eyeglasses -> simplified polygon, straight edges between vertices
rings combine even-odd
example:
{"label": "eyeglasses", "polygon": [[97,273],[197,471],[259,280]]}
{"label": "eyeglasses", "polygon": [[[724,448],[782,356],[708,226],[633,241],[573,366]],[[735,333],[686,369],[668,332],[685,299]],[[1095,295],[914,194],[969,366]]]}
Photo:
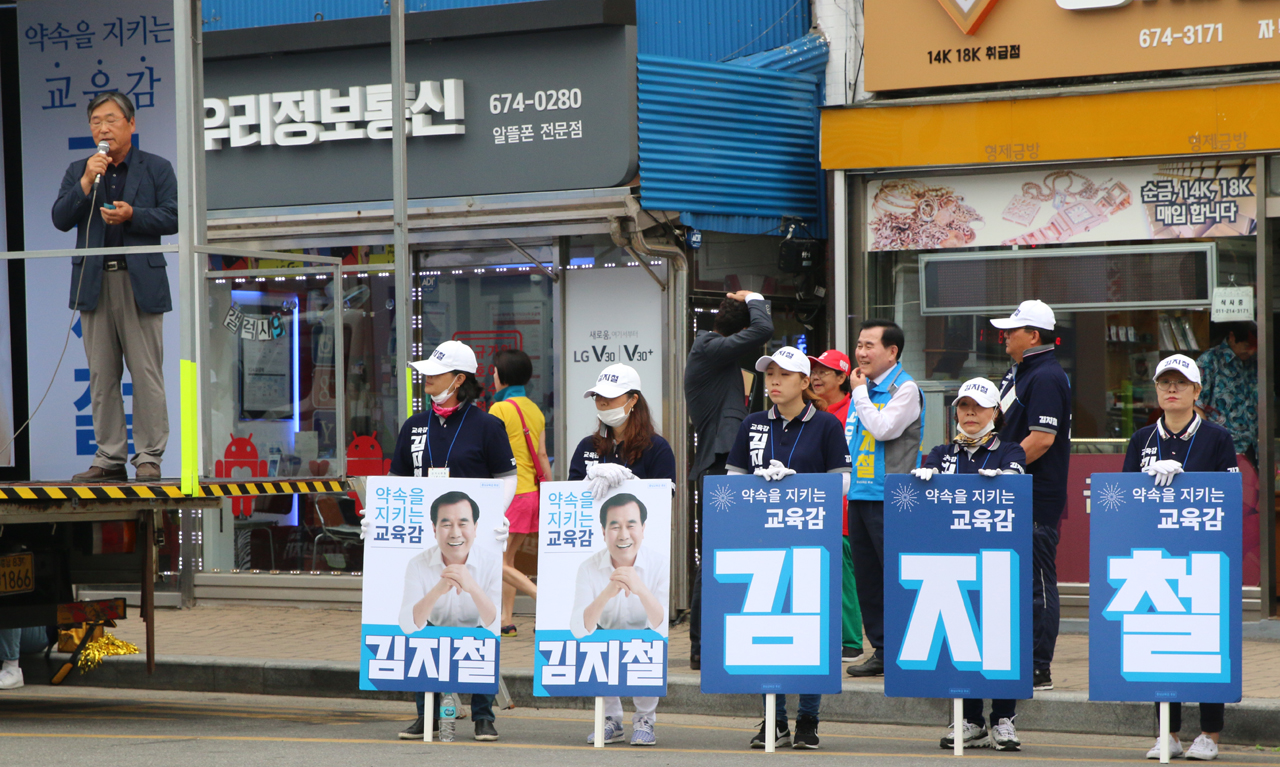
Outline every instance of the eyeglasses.
{"label": "eyeglasses", "polygon": [[814,368],[811,373],[811,377],[834,377],[837,375],[837,371],[827,368]]}
{"label": "eyeglasses", "polygon": [[96,118],[91,120],[90,124],[92,128],[97,128],[105,125],[109,127],[112,127],[124,121],[121,118],[113,115],[105,118]]}
{"label": "eyeglasses", "polygon": [[1175,391],[1180,393],[1186,391],[1194,385],[1191,381],[1181,381],[1161,380],[1156,382],[1157,389],[1164,392]]}

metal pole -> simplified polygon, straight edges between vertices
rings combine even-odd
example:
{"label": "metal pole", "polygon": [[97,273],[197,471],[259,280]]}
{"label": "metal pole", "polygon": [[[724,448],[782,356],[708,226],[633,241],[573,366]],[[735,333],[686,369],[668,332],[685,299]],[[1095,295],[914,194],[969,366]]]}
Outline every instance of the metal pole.
{"label": "metal pole", "polygon": [[[192,27],[192,78],[189,90],[193,109],[192,137],[193,203],[194,231],[192,237],[193,248],[207,245],[206,159],[203,134],[204,110],[203,106],[204,80],[203,55],[202,0],[190,0]],[[203,438],[206,425],[211,423],[211,406],[202,395],[201,385],[204,355],[204,338],[199,329],[204,326],[201,321],[204,312],[208,311],[208,284],[206,278],[209,261],[208,255],[201,254],[192,258],[195,267],[193,300],[194,346],[193,358],[196,382],[194,395],[198,406],[196,421],[195,473],[198,479],[206,475],[204,465],[212,466],[212,458],[206,462],[206,449],[213,451]]]}
{"label": "metal pole", "polygon": [[347,474],[346,446],[344,436],[347,432],[347,425],[345,396],[346,382],[345,351],[344,290],[341,264],[333,266],[334,292],[334,377],[336,435],[335,450],[338,466],[338,476],[346,478]]}
{"label": "metal pole", "polygon": [[[864,211],[865,185],[859,177],[853,176],[851,183],[846,173],[846,220],[850,268],[847,288],[850,298],[850,316],[847,325],[867,319],[870,298],[868,290]],[[851,339],[857,338],[851,334]]]}
{"label": "metal pole", "polygon": [[400,419],[406,418],[411,411],[410,388],[400,377],[407,376],[412,380],[412,373],[408,367],[411,349],[410,322],[413,305],[411,291],[414,284],[407,232],[407,166],[405,85],[407,80],[405,62],[405,11],[404,0],[390,0],[391,36],[391,71],[393,102],[393,114],[400,118],[392,120],[392,181],[396,310],[395,318],[396,358],[396,372],[398,404],[397,412]]}
{"label": "metal pole", "polygon": [[[175,170],[178,183],[178,261],[180,294],[189,290],[188,299],[195,297],[197,273],[191,248],[196,233],[194,164],[196,149],[194,145],[196,106],[193,99],[195,21],[192,16],[193,4],[198,10],[198,0],[173,0],[175,73],[177,81],[176,87],[177,161]],[[197,362],[200,306],[189,300],[179,300],[180,347],[179,367],[180,371],[182,484],[184,494],[193,495],[198,485],[200,444],[197,418],[190,415],[200,412],[194,394],[198,387]]]}
{"label": "metal pole", "polygon": [[776,749],[776,694],[772,693],[765,694],[765,721],[763,726],[764,736],[764,745],[766,753],[773,753]]}
{"label": "metal pole", "polygon": [[[1271,272],[1273,245],[1276,237],[1267,214],[1257,215],[1256,308],[1258,337],[1257,356],[1258,375],[1257,388],[1257,429],[1258,490],[1257,507],[1259,514],[1260,613],[1264,620],[1276,613],[1277,595],[1275,484],[1274,466],[1276,409],[1271,396],[1275,371],[1272,337],[1275,331],[1273,311],[1275,292]],[[1256,198],[1264,211],[1268,188],[1267,157],[1259,156],[1256,160],[1255,178]]]}
{"label": "metal pole", "polygon": [[664,364],[668,372],[665,434],[676,455],[676,491],[673,500],[675,517],[673,549],[678,554],[672,558],[672,580],[670,593],[677,599],[673,609],[684,610],[690,607],[694,557],[688,553],[698,540],[694,526],[695,515],[689,491],[688,470],[688,419],[683,384],[688,342],[689,268],[684,258],[668,258],[667,284],[670,288],[665,294],[668,304],[668,357]]}
{"label": "metal pole", "polygon": [[833,183],[832,244],[831,251],[833,262],[833,291],[832,308],[834,349],[849,350],[849,264],[848,203],[845,173],[842,169],[832,172]]}

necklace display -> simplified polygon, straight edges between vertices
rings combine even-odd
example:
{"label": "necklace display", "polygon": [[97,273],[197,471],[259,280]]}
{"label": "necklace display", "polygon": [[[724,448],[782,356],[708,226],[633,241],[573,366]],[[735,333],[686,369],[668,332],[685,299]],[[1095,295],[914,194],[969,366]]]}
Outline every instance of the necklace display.
{"label": "necklace display", "polygon": [[892,179],[884,181],[877,191],[873,203],[875,216],[870,223],[873,233],[872,250],[918,250],[963,247],[973,242],[976,237],[973,224],[985,221],[975,208],[964,203],[964,197],[948,186],[930,186],[917,179]]}
{"label": "necklace display", "polygon": [[[1053,242],[1063,242],[1074,236],[1093,229],[1132,204],[1132,193],[1124,183],[1109,179],[1100,185],[1076,171],[1060,170],[1046,174],[1042,185],[1033,181],[1023,183],[1021,194],[1014,195],[1002,216],[1006,221],[1026,227],[1034,221],[1044,202],[1051,202],[1057,211],[1046,226],[1023,235],[1003,241],[1003,245],[1035,245]],[[1081,183],[1079,189],[1074,188],[1077,178]]]}

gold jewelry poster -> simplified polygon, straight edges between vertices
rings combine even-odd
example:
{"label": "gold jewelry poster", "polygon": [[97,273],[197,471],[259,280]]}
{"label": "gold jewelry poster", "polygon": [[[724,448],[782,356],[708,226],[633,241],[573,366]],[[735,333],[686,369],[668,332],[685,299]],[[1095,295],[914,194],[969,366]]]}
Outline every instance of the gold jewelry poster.
{"label": "gold jewelry poster", "polygon": [[872,251],[929,250],[980,247],[1246,236],[1256,234],[1255,161],[1231,159],[1083,169],[1041,169],[971,176],[883,179],[867,184],[867,248]]}
{"label": "gold jewelry poster", "polygon": [[1219,67],[1272,62],[1280,58],[1280,0],[1215,0],[1211,2],[1188,2],[1181,0],[888,0],[865,0],[865,88],[878,91]]}

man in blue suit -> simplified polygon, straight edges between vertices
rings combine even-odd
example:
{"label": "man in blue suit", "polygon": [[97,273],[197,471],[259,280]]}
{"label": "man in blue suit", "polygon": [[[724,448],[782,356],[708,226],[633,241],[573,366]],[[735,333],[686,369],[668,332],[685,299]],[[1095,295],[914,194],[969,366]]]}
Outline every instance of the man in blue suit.
{"label": "man in blue suit", "polygon": [[[121,389],[123,366],[128,365],[133,385],[133,435],[137,481],[157,481],[169,431],[163,375],[163,314],[173,309],[163,253],[73,257],[69,308],[81,311],[82,334],[90,371],[90,387],[97,450],[90,469],[73,477],[76,482],[127,481],[127,428]],[[69,165],[51,213],[54,225],[62,232],[77,228],[77,248],[159,245],[161,236],[177,233],[177,180],[169,161],[133,147],[134,107],[127,95],[112,91],[98,94],[87,107],[94,142],[106,142],[107,151]]]}

